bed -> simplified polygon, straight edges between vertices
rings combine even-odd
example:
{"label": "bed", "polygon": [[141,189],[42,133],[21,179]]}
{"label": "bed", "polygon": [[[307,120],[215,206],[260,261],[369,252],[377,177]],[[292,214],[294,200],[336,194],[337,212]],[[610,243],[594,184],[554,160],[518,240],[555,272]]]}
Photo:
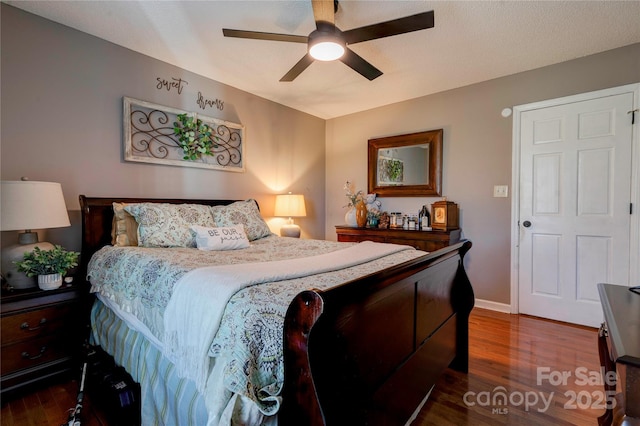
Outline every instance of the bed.
{"label": "bed", "polygon": [[[474,303],[473,291],[464,269],[463,257],[471,247],[471,241],[464,241],[429,254],[405,246],[375,243],[341,243],[264,235],[251,240],[250,247],[237,250],[207,251],[184,247],[115,247],[114,203],[121,206],[195,205],[214,210],[214,226],[223,229],[237,218],[236,206],[258,209],[254,200],[209,200],[89,197],[81,195],[82,239],[80,274],[86,274],[97,297],[91,312],[92,339],[124,367],[142,387],[142,424],[261,424],[270,425],[407,424],[425,400],[440,375],[447,367],[466,372],[468,365],[468,317]],[[205,271],[220,273],[214,280],[248,273],[247,283],[223,297],[217,292],[208,300],[204,294],[213,291],[203,285]],[[135,272],[132,265],[149,254],[159,257],[147,261],[147,272]],[[202,314],[217,304],[223,304],[216,321]],[[158,286],[158,276],[173,277],[180,285]],[[205,345],[207,359],[192,358]],[[248,235],[256,229],[244,223]],[[218,323],[211,333],[207,322]],[[298,272],[311,265],[310,273]],[[193,343],[198,350],[184,349]],[[123,284],[129,279],[140,283]],[[178,213],[184,219],[190,214]]]}

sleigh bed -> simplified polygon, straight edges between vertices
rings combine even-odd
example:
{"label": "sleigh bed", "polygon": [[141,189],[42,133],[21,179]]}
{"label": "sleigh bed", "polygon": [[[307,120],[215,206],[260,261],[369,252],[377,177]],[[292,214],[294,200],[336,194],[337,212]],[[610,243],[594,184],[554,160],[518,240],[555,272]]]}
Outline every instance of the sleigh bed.
{"label": "sleigh bed", "polygon": [[[475,299],[462,262],[472,243],[467,240],[431,253],[421,252],[409,247],[367,242],[357,244],[283,238],[271,234],[252,239],[248,248],[220,251],[205,251],[187,247],[163,248],[113,245],[120,235],[114,217],[114,204],[156,206],[196,205],[214,210],[214,222],[244,220],[233,208],[251,208],[253,201],[219,200],[100,198],[80,195],[83,228],[80,273],[86,275],[97,297],[91,312],[92,342],[101,346],[140,383],[142,395],[141,424],[277,424],[281,425],[406,424],[419,408],[446,367],[468,371],[468,317]],[[205,271],[219,274],[205,282],[238,275],[248,282],[224,298],[215,293],[199,279]],[[208,335],[209,312],[221,304],[218,325]],[[193,354],[204,347],[207,356],[204,361]],[[138,273],[136,263],[147,263],[147,269]],[[176,281],[162,287],[156,282],[172,279]],[[244,224],[247,235],[256,230]],[[180,213],[176,216],[186,220],[190,214]],[[212,225],[223,228],[230,223]],[[302,272],[311,263],[310,272]]]}

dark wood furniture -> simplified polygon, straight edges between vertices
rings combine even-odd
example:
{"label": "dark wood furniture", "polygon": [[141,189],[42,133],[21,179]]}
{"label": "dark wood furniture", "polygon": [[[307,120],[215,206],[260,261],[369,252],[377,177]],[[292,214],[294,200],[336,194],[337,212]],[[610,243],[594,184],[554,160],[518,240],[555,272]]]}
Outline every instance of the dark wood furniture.
{"label": "dark wood furniture", "polygon": [[[474,304],[474,294],[463,265],[463,257],[471,247],[471,242],[464,241],[324,291],[311,289],[296,295],[286,314],[284,330],[284,354],[285,384],[282,392],[283,404],[279,413],[279,420],[281,425],[405,424],[422,402],[439,377],[448,366],[466,372],[468,368],[468,316]],[[187,200],[95,198],[80,195],[83,228],[82,267],[84,271],[92,253],[110,242],[111,223],[113,215],[112,202],[154,201],[179,203],[228,204],[225,200]]]}
{"label": "dark wood furniture", "polygon": [[[604,322],[600,330],[598,343],[601,363],[606,372],[617,372],[618,382],[615,407],[607,409],[604,415],[598,419],[599,425],[640,425],[640,295],[630,291],[630,287],[600,283],[598,289],[604,314]],[[605,390],[611,395],[616,392],[616,385],[605,379]]]}
{"label": "dark wood furniture", "polygon": [[360,228],[344,226],[336,226],[337,240],[341,242],[354,242],[369,241],[401,244],[413,246],[417,249],[431,252],[458,242],[460,241],[461,230],[457,229],[446,231],[434,230],[430,231],[410,230],[406,230],[399,228],[389,228],[385,229],[377,228]]}
{"label": "dark wood furniture", "polygon": [[79,352],[84,336],[83,332],[85,324],[81,308],[82,292],[78,284],[53,290],[44,291],[39,289],[17,290],[2,293],[1,302],[1,384],[2,396],[10,395],[30,385],[71,372],[75,366],[74,361]]}

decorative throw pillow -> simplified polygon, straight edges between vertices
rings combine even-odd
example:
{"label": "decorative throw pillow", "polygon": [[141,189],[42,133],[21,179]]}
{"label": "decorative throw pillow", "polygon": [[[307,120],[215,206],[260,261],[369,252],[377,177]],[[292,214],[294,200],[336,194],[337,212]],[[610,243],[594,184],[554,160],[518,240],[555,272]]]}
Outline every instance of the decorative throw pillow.
{"label": "decorative throw pillow", "polygon": [[147,203],[125,205],[125,210],[135,217],[138,224],[138,245],[144,247],[195,247],[195,240],[190,228],[191,224],[210,227],[215,226],[209,207],[205,205],[191,204]]}
{"label": "decorative throw pillow", "polygon": [[112,245],[117,246],[137,246],[138,244],[137,235],[138,225],[135,219],[131,214],[124,210],[124,207],[128,204],[114,202],[113,205],[114,215],[112,223],[112,230],[111,234],[112,238]]}
{"label": "decorative throw pillow", "polygon": [[232,250],[250,247],[250,243],[244,230],[244,225],[239,224],[231,227],[220,227],[212,228],[195,225],[191,226],[191,230],[195,232],[195,237],[196,245],[199,250],[211,251],[212,250]]}
{"label": "decorative throw pillow", "polygon": [[260,214],[256,201],[252,199],[242,201],[238,201],[226,206],[212,206],[211,209],[217,227],[223,227],[240,224],[244,225],[247,236],[251,242],[252,241],[271,235],[270,229]]}

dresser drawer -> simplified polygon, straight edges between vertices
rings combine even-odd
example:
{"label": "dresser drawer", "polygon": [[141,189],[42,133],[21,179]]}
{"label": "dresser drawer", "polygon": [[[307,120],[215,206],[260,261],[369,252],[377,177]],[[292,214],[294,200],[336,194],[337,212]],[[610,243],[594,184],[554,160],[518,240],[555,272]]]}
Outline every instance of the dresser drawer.
{"label": "dresser drawer", "polygon": [[51,334],[71,325],[70,322],[74,319],[73,311],[77,309],[76,304],[66,303],[60,305],[52,306],[45,308],[2,317],[1,322],[1,338],[3,346],[44,335]]}
{"label": "dresser drawer", "polygon": [[410,245],[415,248],[423,251],[432,252],[445,247],[450,244],[446,241],[430,240],[406,240],[406,242],[397,242],[400,243]]}
{"label": "dresser drawer", "polygon": [[403,244],[411,246],[419,250],[429,251],[433,251],[433,244],[431,244],[431,242],[423,240],[396,240],[398,241],[393,241],[397,244]]}
{"label": "dresser drawer", "polygon": [[71,339],[63,334],[49,334],[39,338],[16,343],[11,345],[3,346],[2,351],[2,361],[0,365],[0,375],[4,375],[50,362],[66,357],[69,353],[68,345]]}
{"label": "dresser drawer", "polygon": [[367,241],[380,242],[385,243],[383,242],[388,242],[384,236],[368,235],[364,238],[356,235],[338,235],[338,242],[356,242]]}
{"label": "dresser drawer", "polygon": [[342,226],[336,226],[337,240],[341,242],[352,242],[369,241],[408,245],[420,250],[432,252],[460,241],[461,229],[455,229],[446,231],[436,230],[429,231],[413,230],[406,230],[399,228],[357,228]]}

